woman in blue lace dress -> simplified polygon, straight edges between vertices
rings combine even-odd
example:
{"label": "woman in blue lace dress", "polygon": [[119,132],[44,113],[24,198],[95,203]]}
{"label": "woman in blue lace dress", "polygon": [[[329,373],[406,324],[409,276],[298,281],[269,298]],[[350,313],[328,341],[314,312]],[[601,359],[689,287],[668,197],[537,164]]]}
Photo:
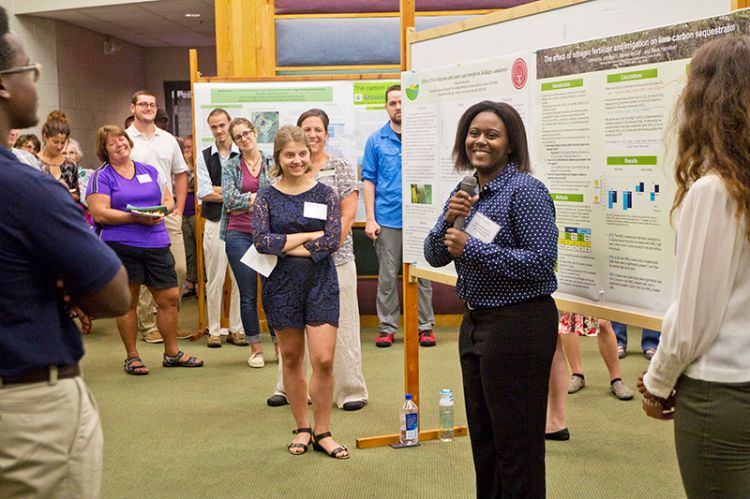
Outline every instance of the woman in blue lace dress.
{"label": "woman in blue lace dress", "polygon": [[[305,453],[312,442],[314,449],[324,452],[335,458],[344,459],[349,457],[348,450],[334,441],[329,430],[333,391],[333,362],[339,314],[339,293],[337,275],[332,255],[338,249],[341,231],[339,200],[333,189],[308,177],[311,150],[304,133],[299,127],[286,126],[280,129],[274,140],[274,162],[269,177],[281,176],[272,186],[262,189],[256,197],[253,222],[257,252],[279,256],[275,268],[263,281],[262,300],[270,326],[276,330],[282,356],[283,378],[292,412],[296,423],[295,437],[288,447],[290,453],[296,455]],[[314,431],[310,425],[307,407],[307,386],[304,373],[305,332],[307,336],[312,372],[310,394],[313,405]]]}

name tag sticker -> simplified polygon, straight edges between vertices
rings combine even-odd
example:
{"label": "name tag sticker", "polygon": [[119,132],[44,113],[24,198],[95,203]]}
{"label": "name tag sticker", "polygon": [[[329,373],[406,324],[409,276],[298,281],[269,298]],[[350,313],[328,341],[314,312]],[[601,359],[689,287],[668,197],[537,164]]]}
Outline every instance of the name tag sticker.
{"label": "name tag sticker", "polygon": [[304,217],[322,220],[326,220],[327,216],[327,205],[319,203],[305,202],[304,204],[303,215]]}
{"label": "name tag sticker", "polygon": [[478,211],[473,217],[466,230],[467,233],[485,243],[492,243],[500,229],[500,225],[495,222]]}
{"label": "name tag sticker", "polygon": [[149,174],[145,173],[146,174],[140,174],[136,176],[137,180],[142,184],[149,183],[153,181]]}
{"label": "name tag sticker", "polygon": [[316,178],[319,178],[331,176],[335,176],[336,171],[334,170],[336,169],[332,169],[328,170],[321,170],[316,176]]}

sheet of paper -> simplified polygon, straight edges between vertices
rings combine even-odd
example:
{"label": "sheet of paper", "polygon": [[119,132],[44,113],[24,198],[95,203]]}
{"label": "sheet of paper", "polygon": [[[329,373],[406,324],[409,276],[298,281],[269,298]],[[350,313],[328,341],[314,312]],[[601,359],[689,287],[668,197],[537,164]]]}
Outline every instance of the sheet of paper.
{"label": "sheet of paper", "polygon": [[492,243],[500,229],[500,225],[495,222],[478,211],[473,217],[466,230],[467,233],[485,243]]}
{"label": "sheet of paper", "polygon": [[240,261],[265,277],[269,277],[276,265],[278,258],[276,255],[264,254],[258,252],[253,244],[241,258]]}
{"label": "sheet of paper", "polygon": [[303,217],[310,218],[322,220],[326,220],[327,214],[327,205],[321,203],[305,202],[304,204]]}

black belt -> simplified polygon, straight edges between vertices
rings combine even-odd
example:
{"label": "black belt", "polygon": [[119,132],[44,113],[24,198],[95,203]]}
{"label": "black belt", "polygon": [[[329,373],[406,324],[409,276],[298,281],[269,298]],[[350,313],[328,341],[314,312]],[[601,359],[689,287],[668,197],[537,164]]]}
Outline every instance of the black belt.
{"label": "black belt", "polygon": [[80,375],[80,366],[77,364],[66,366],[56,366],[52,365],[47,367],[36,369],[17,376],[0,377],[0,388],[6,385],[12,385],[45,382],[53,384],[59,379],[63,379],[72,378]]}

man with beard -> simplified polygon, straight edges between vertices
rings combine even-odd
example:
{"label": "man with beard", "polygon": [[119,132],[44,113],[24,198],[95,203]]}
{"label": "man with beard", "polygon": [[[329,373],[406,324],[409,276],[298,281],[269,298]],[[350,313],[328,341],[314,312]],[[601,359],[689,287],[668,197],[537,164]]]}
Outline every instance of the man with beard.
{"label": "man with beard", "polygon": [[[364,182],[364,200],[367,220],[365,231],[367,236],[374,241],[379,267],[376,309],[379,319],[379,335],[376,339],[376,347],[391,347],[400,321],[399,299],[397,289],[398,276],[402,263],[402,223],[401,92],[401,85],[393,85],[386,90],[385,96],[389,122],[369,137],[365,149],[361,175]],[[434,346],[436,342],[432,329],[434,322],[434,315],[432,307],[432,291],[430,282],[419,278],[418,314],[420,346]]]}

